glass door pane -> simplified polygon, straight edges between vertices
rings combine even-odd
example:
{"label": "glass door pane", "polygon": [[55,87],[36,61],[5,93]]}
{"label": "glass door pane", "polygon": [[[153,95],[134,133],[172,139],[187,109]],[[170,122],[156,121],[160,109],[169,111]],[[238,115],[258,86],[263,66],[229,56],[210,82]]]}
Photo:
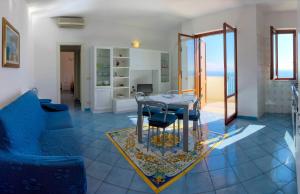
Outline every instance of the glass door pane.
{"label": "glass door pane", "polygon": [[195,92],[195,40],[193,36],[179,34],[179,62],[178,83],[178,88],[180,93],[185,92]]}
{"label": "glass door pane", "polygon": [[225,75],[224,79],[225,83],[225,92],[224,90],[225,96],[225,124],[227,124],[233,120],[237,115],[237,63],[236,58],[237,60],[236,53],[236,29],[232,27],[227,24],[224,24],[224,63]]}
{"label": "glass door pane", "polygon": [[97,50],[96,55],[97,53],[96,60],[96,82],[97,86],[110,86],[111,84],[110,78],[111,60],[111,51],[112,50],[108,49],[97,48]]}

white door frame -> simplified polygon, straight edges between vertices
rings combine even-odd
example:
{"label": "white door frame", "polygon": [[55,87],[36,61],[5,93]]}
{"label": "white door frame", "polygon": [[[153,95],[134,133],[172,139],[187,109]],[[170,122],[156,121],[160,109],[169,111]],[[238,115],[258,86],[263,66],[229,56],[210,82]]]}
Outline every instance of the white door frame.
{"label": "white door frame", "polygon": [[60,50],[61,46],[79,46],[81,47],[80,52],[80,88],[81,106],[81,110],[84,111],[85,107],[85,102],[87,102],[86,96],[85,96],[83,91],[85,91],[86,87],[84,83],[85,79],[84,80],[85,70],[83,67],[85,57],[83,53],[83,51],[85,47],[83,43],[79,42],[60,42],[58,43],[57,44],[57,63],[56,67],[57,71],[57,99],[58,103],[61,103],[61,93],[60,86],[61,82],[60,75],[61,75],[60,68],[61,64],[60,63]]}

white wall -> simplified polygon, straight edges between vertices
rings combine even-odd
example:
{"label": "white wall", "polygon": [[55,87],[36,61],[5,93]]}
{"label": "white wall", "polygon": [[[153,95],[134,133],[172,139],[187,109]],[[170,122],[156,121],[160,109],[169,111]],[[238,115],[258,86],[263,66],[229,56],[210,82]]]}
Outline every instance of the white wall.
{"label": "white wall", "polygon": [[265,54],[264,56],[266,46],[265,35],[264,12],[261,8],[257,6],[257,10],[256,15],[257,13],[256,19],[256,23],[257,29],[256,33],[257,37],[256,42],[257,40],[257,61],[258,67],[257,72],[258,78],[257,76],[258,84],[258,91],[257,95],[258,101],[258,116],[262,116],[264,114],[265,110],[265,82],[267,74],[266,72],[265,65]]}
{"label": "white wall", "polygon": [[168,50],[168,40],[167,33],[152,29],[153,30],[138,28],[116,23],[109,23],[99,20],[87,20],[85,28],[80,30],[68,29],[62,29],[57,27],[54,19],[53,19],[36,15],[33,18],[33,22],[35,49],[35,83],[39,89],[41,96],[53,99],[57,102],[59,98],[58,93],[58,86],[57,82],[58,76],[57,45],[60,43],[83,43],[83,70],[82,74],[85,75],[82,77],[83,91],[82,102],[84,107],[88,107],[90,102],[89,95],[89,70],[90,72],[89,47],[94,46],[125,47],[130,47],[131,42],[133,39],[137,39],[141,40],[141,47],[147,49]]}
{"label": "white wall", "polygon": [[[256,117],[259,116],[258,109],[258,84],[257,77],[258,79],[257,71],[258,67],[257,61],[256,22],[256,6],[248,6],[246,7],[232,9],[200,17],[189,21],[182,24],[181,32],[187,34],[192,34],[215,30],[218,29],[222,29],[224,21],[225,22],[235,27],[237,27],[238,31],[237,35],[238,59],[238,85],[239,83],[238,92],[239,92],[238,113],[239,115],[248,116],[252,116]],[[172,71],[174,78],[176,71]],[[178,68],[173,66],[174,69]]]}
{"label": "white wall", "polygon": [[181,25],[179,25],[174,28],[175,29],[170,30],[169,35],[169,48],[170,58],[171,76],[170,74],[171,80],[171,89],[173,90],[177,90],[178,88],[178,32],[182,31],[181,30]]}
{"label": "white wall", "polygon": [[[33,88],[33,73],[32,50],[33,50],[31,37],[30,36],[30,30],[31,18],[28,12],[28,8],[24,0],[2,0],[0,3],[0,18],[5,17],[19,32],[21,37],[20,46],[21,55],[20,58],[20,68],[6,68],[0,67],[0,105],[1,107],[9,102],[17,96],[29,89]],[[0,59],[2,59],[2,50],[0,53]],[[0,37],[2,37],[2,30],[0,30]]]}

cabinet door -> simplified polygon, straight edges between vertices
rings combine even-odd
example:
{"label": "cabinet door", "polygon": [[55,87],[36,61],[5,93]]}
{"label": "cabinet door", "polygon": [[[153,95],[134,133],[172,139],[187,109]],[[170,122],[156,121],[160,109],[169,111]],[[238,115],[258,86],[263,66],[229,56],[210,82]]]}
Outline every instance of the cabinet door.
{"label": "cabinet door", "polygon": [[111,86],[111,49],[107,48],[97,48],[96,51],[96,74],[96,87],[107,86]]}
{"label": "cabinet door", "polygon": [[166,83],[169,82],[169,54],[167,53],[161,53],[161,81],[162,83]]}
{"label": "cabinet door", "polygon": [[98,112],[102,112],[111,111],[112,109],[112,92],[111,88],[102,88],[100,89],[96,89],[95,94],[95,109],[94,111]]}
{"label": "cabinet door", "polygon": [[160,62],[161,64],[160,57],[160,52],[151,50],[141,49],[131,49],[131,55],[130,53],[131,59],[131,68],[137,70],[156,70],[160,68]]}

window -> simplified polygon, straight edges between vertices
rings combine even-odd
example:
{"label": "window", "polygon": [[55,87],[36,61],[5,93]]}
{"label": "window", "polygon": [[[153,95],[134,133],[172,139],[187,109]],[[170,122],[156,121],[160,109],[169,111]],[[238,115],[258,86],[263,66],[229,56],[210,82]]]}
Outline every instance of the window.
{"label": "window", "polygon": [[271,45],[271,72],[270,70],[272,80],[295,80],[296,78],[296,30],[292,29],[275,29],[275,28],[271,26],[271,39],[270,37]]}

